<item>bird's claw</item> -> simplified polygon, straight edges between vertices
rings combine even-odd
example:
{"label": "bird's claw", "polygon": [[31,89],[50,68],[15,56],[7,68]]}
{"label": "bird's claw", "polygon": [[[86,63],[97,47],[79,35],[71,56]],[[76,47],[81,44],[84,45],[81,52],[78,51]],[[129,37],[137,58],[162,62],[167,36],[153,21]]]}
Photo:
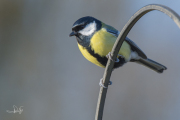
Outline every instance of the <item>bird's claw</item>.
{"label": "bird's claw", "polygon": [[[106,57],[115,62],[119,62],[120,61],[117,57],[115,61],[112,59],[111,53],[110,51],[106,56]],[[119,57],[124,58],[123,56],[118,54]]]}
{"label": "bird's claw", "polygon": [[[103,78],[101,78],[99,83],[100,87],[106,88],[108,88],[104,86],[103,82]],[[110,80],[108,84],[111,85],[112,85],[112,82]]]}
{"label": "bird's claw", "polygon": [[112,81],[109,81],[108,85],[112,85]]}
{"label": "bird's claw", "polygon": [[118,55],[119,57],[123,58],[125,57],[119,54]]}

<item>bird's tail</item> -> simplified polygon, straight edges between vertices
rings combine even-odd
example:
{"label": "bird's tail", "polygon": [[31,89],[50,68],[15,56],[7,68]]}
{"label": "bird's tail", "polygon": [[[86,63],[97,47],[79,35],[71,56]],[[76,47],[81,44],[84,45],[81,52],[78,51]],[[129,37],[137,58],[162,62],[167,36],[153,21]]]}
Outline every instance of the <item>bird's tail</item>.
{"label": "bird's tail", "polygon": [[158,63],[152,60],[147,58],[147,59],[140,58],[139,60],[135,61],[136,62],[145,66],[159,73],[160,73],[164,72],[162,71],[167,69],[165,66]]}

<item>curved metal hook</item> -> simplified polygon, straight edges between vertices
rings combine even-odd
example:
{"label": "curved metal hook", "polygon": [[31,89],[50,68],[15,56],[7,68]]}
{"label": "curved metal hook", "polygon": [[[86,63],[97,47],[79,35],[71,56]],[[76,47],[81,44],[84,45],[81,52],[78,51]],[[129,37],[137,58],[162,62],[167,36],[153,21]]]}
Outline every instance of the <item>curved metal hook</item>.
{"label": "curved metal hook", "polygon": [[[180,16],[178,14],[168,7],[161,5],[155,4],[151,4],[142,8],[133,15],[123,28],[118,37],[112,49],[112,59],[115,60],[122,44],[125,38],[131,29],[140,18],[147,13],[153,10],[157,10],[162,12],[168,15],[177,25],[180,29]],[[102,120],[104,106],[107,90],[102,87],[100,89],[99,96],[97,104],[95,119],[96,120]],[[103,82],[106,87],[108,87],[108,85],[112,71],[114,64],[114,62],[113,61],[109,59],[107,63],[103,77],[104,81]]]}

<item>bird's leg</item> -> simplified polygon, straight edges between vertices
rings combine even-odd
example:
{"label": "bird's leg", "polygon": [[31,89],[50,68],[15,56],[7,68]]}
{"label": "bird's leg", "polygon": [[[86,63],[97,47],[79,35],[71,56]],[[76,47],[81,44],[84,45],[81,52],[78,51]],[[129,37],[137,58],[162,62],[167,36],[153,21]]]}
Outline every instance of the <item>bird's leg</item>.
{"label": "bird's leg", "polygon": [[124,59],[124,56],[123,56],[119,54],[116,56],[118,56]]}
{"label": "bird's leg", "polygon": [[114,62],[119,62],[119,59],[117,57],[115,61],[112,59],[111,52],[110,52],[105,56]]}
{"label": "bird's leg", "polygon": [[[106,88],[108,88],[104,86],[103,82],[103,78],[101,78],[99,83],[100,87]],[[113,82],[109,81],[109,85],[113,84],[111,83]]]}
{"label": "bird's leg", "polygon": [[[109,52],[106,56],[106,57],[111,59],[111,60],[115,62],[119,62],[120,61],[117,57],[115,61],[112,59],[111,52]],[[118,54],[119,57],[124,58],[124,56]]]}

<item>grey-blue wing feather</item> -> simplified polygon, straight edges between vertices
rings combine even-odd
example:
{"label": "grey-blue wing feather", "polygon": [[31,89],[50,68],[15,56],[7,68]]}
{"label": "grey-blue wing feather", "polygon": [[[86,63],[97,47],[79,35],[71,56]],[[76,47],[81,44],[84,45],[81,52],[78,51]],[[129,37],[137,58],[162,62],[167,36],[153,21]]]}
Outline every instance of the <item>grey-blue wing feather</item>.
{"label": "grey-blue wing feather", "polygon": [[145,58],[143,59],[147,59],[147,57],[143,51],[131,40],[127,37],[126,36],[125,40],[128,44],[129,42],[129,44],[131,47],[132,51],[136,51],[140,57]]}
{"label": "grey-blue wing feather", "polygon": [[[131,47],[132,51],[136,51],[139,56],[145,59],[147,59],[147,57],[143,51],[131,40],[127,37],[126,36],[125,40]],[[108,32],[115,36],[115,37],[119,37],[118,36],[120,32],[115,29],[110,29],[106,28],[107,32]]]}
{"label": "grey-blue wing feather", "polygon": [[120,32],[114,29],[110,29],[106,28],[107,32],[108,32],[115,36],[116,37],[118,37],[119,33]]}

